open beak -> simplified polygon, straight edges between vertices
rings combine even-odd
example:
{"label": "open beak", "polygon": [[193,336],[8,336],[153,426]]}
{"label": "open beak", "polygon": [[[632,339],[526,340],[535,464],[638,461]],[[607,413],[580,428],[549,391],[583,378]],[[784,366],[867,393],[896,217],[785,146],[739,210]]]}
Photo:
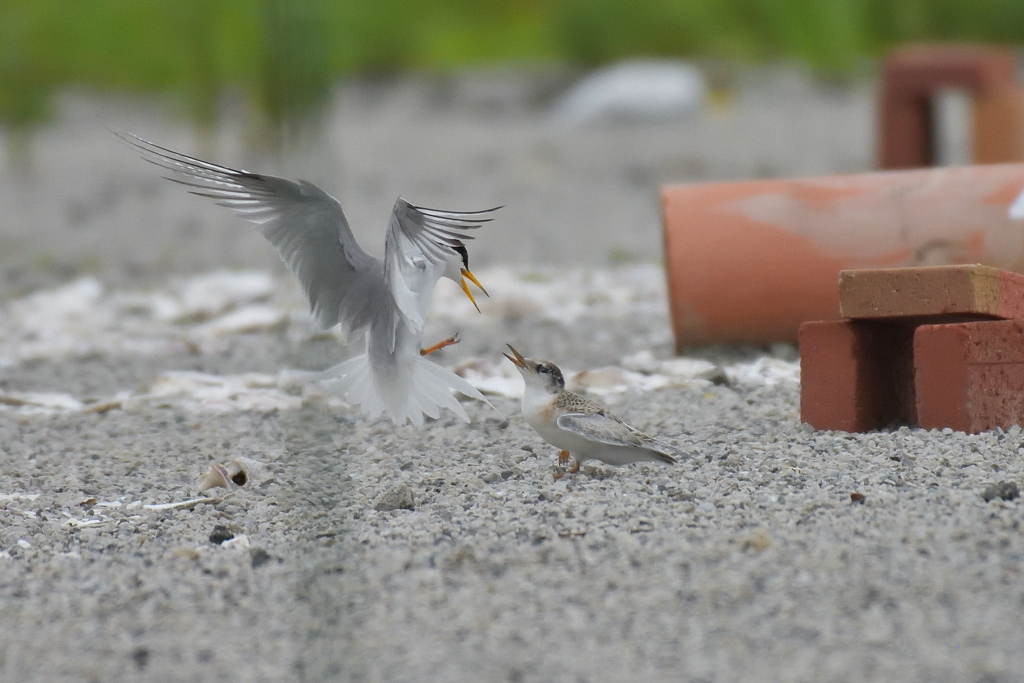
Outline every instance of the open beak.
{"label": "open beak", "polygon": [[480,313],[480,309],[475,300],[465,280],[468,279],[480,289],[485,295],[489,297],[488,293],[475,276],[471,272],[468,268],[461,268],[461,287],[478,311]]}
{"label": "open beak", "polygon": [[509,355],[503,352],[504,356],[520,369],[526,369],[528,366],[525,358],[509,344],[506,344],[513,355]]}

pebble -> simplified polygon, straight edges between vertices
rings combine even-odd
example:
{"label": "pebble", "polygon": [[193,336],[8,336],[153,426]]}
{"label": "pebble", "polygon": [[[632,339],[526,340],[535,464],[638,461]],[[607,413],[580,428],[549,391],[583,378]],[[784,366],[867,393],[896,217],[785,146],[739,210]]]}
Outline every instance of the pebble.
{"label": "pebble", "polygon": [[412,510],[415,506],[414,496],[412,488],[405,484],[398,484],[382,493],[374,503],[373,508],[378,511],[392,511],[401,509]]}
{"label": "pebble", "polygon": [[1010,481],[1002,481],[986,487],[982,493],[982,498],[987,502],[995,499],[1008,500],[1015,500],[1019,495],[1020,491],[1019,486],[1016,482]]}

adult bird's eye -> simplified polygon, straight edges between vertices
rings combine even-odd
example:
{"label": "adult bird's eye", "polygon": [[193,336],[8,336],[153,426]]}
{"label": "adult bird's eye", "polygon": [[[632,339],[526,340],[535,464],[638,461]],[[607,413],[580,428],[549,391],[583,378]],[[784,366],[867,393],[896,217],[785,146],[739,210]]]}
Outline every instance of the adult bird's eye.
{"label": "adult bird's eye", "polygon": [[550,372],[550,370],[546,365],[542,365],[538,367],[538,372],[546,374]]}

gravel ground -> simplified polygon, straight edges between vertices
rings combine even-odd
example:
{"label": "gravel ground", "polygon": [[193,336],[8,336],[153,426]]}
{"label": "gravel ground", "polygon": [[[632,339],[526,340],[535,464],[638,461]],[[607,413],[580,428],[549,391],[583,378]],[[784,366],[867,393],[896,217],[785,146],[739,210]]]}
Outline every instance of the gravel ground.
{"label": "gravel ground", "polygon": [[[269,301],[290,312],[287,321],[206,344],[199,319],[170,323],[147,351],[105,350],[95,329],[138,333],[140,312],[98,322],[107,295],[68,323],[85,341],[31,357],[16,352],[42,333],[15,315],[29,298],[6,303],[0,330],[0,540],[0,679],[7,681],[620,681],[1019,681],[1024,655],[1021,507],[1010,486],[984,493],[995,482],[1024,482],[1021,430],[968,435],[901,428],[867,434],[816,432],[800,423],[797,382],[694,382],[606,396],[620,416],[691,454],[677,466],[584,467],[580,474],[555,480],[555,453],[521,420],[514,398],[493,397],[507,424],[481,403],[465,403],[473,421],[468,427],[447,414],[419,429],[370,422],[323,396],[295,394],[295,407],[264,410],[206,409],[176,400],[137,400],[99,411],[112,394],[149,392],[164,372],[187,370],[222,376],[322,368],[340,359],[334,339],[303,328],[302,301],[283,285]],[[496,299],[476,318],[434,318],[431,334],[448,334],[458,321],[465,343],[440,353],[444,364],[496,355],[504,341],[573,369],[601,367],[646,350],[662,361],[672,349],[657,266],[606,268],[625,224],[633,226],[630,259],[656,259],[658,181],[858,170],[870,165],[870,86],[836,89],[784,74],[741,87],[734,108],[677,124],[573,132],[563,143],[528,106],[497,117],[484,94],[530,91],[519,78],[459,82],[439,105],[433,86],[420,79],[346,89],[329,139],[347,152],[340,167],[352,217],[380,213],[398,192],[439,205],[507,203],[508,209],[473,252],[484,265],[518,264],[519,282],[562,283],[559,259],[587,267],[569,299],[588,282],[633,282],[619,309],[597,297],[572,316]],[[135,103],[107,104],[78,95],[40,140],[32,177],[3,182],[3,287],[9,298],[94,273],[107,292],[172,292],[174,276],[225,267],[279,268],[259,237],[154,182],[93,121],[97,111],[135,111],[116,122],[187,149],[188,133]],[[197,492],[196,479],[213,465],[240,457],[264,463],[240,489]],[[698,350],[693,354],[727,367],[772,356],[792,364],[793,348]],[[27,392],[63,392],[81,403],[69,409],[12,405]],[[536,177],[521,169],[553,150],[555,161]],[[202,496],[214,499],[171,510],[147,507]],[[497,159],[492,166],[462,168],[465,158]],[[683,142],[674,152],[663,144],[668,128]],[[69,207],[91,201],[102,208],[76,215]],[[701,166],[676,167],[666,159],[704,159]],[[214,142],[229,147],[230,130]]]}

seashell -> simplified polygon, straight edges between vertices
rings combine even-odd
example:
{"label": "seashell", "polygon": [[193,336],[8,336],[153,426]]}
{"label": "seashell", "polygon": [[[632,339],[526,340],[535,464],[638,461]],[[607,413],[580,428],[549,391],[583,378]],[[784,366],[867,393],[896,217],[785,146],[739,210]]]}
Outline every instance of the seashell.
{"label": "seashell", "polygon": [[213,488],[220,487],[231,488],[233,484],[228,476],[226,468],[220,465],[213,465],[209,471],[200,476],[197,482],[197,490],[201,493]]}
{"label": "seashell", "polygon": [[230,460],[226,465],[215,465],[206,473],[199,477],[197,481],[198,492],[202,493],[212,488],[223,487],[233,491],[252,482],[261,480],[264,467],[264,463],[243,457]]}
{"label": "seashell", "polygon": [[240,534],[230,539],[224,541],[219,545],[223,548],[232,549],[240,549],[247,548],[251,545],[246,534]]}

